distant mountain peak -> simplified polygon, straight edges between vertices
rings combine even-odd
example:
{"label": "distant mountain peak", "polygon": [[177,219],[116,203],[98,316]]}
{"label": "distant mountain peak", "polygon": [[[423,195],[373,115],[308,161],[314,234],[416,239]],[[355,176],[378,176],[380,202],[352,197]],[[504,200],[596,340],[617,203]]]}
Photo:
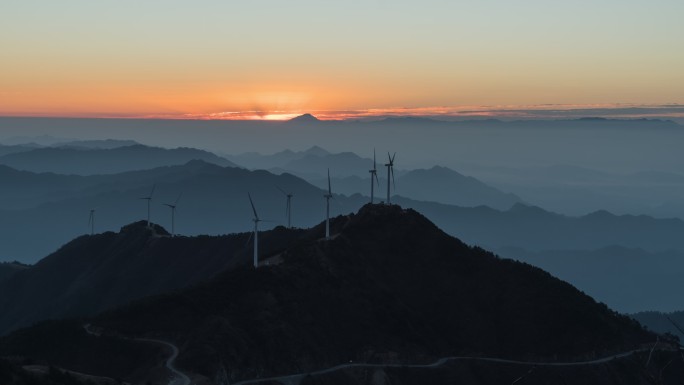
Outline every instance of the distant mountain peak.
{"label": "distant mountain peak", "polygon": [[320,120],[313,115],[309,113],[306,113],[289,120],[289,122],[298,123],[311,123],[320,122]]}
{"label": "distant mountain peak", "polygon": [[315,145],[304,151],[304,153],[311,155],[318,156],[325,156],[330,155],[330,152],[329,152],[321,147],[316,145]]}

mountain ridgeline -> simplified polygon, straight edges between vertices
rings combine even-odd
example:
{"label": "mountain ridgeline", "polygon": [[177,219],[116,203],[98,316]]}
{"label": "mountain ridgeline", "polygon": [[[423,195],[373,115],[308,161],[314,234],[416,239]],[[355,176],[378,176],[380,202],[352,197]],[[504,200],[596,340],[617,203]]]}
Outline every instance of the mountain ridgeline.
{"label": "mountain ridgeline", "polygon": [[[297,240],[279,251],[272,247],[262,254],[262,260],[273,262],[256,270],[246,265],[230,269],[208,281],[182,291],[148,298],[102,314],[89,321],[103,330],[136,337],[164,336],[181,348],[178,364],[183,370],[211,378],[226,370],[231,381],[319,369],[345,362],[431,362],[440,357],[456,355],[491,356],[534,360],[580,360],[632,349],[656,338],[632,320],[616,313],[569,285],[532,266],[500,258],[479,248],[468,246],[443,232],[417,212],[387,205],[366,205],[358,213],[335,218],[332,222],[333,240],[323,241],[321,226],[295,236]],[[0,352],[27,355],[42,359],[41,347],[26,348],[36,332],[27,329],[19,333],[14,333],[0,341]]]}
{"label": "mountain ridgeline", "polygon": [[[251,255],[251,244],[246,244],[249,234],[245,233],[226,236],[171,237],[164,229],[156,225],[148,228],[143,220],[124,227],[118,233],[110,232],[77,238],[34,265],[29,267],[3,263],[0,267],[15,268],[12,274],[0,281],[0,334],[46,319],[87,316],[147,296],[177,290],[209,279],[221,271],[249,263]],[[262,233],[263,252],[285,247],[303,231],[280,228]]]}
{"label": "mountain ridgeline", "polygon": [[19,170],[38,172],[50,172],[64,174],[89,175],[118,173],[128,171],[148,169],[162,166],[183,164],[191,160],[198,159],[226,167],[238,167],[237,165],[210,152],[191,148],[183,148],[167,149],[136,144],[128,146],[109,148],[97,148],[82,146],[48,147],[33,149],[29,151],[15,152],[0,156],[0,163]]}

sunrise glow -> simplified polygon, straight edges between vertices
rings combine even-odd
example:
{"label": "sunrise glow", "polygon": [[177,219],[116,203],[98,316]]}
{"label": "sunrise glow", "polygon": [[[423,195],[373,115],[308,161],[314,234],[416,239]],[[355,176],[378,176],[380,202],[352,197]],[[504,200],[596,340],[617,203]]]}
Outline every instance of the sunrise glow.
{"label": "sunrise glow", "polygon": [[[0,116],[24,116],[284,120],[302,113],[313,113],[321,119],[371,118],[376,116],[419,115],[450,117],[507,115],[525,117],[530,106],[540,109],[604,106],[650,106],[684,104],[684,51],[678,49],[684,29],[679,16],[684,13],[684,2],[622,3],[618,15],[612,7],[584,1],[554,5],[532,1],[463,4],[436,1],[393,4],[359,2],[331,3],[300,1],[286,6],[270,0],[263,4],[203,1],[195,6],[160,6],[150,3],[119,2],[105,11],[89,2],[78,0],[66,4],[48,1],[38,8],[22,1],[6,5],[0,15],[0,43],[3,48],[0,76]],[[521,24],[522,15],[537,15]]]}

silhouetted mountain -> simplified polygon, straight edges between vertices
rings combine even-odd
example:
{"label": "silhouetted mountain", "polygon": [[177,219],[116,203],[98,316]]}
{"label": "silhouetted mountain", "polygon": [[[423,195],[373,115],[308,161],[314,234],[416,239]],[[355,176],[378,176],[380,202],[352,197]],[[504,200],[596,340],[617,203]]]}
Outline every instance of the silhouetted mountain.
{"label": "silhouetted mountain", "polygon": [[430,202],[420,202],[397,196],[392,201],[404,206],[416,208],[450,234],[458,234],[460,238],[471,244],[477,244],[492,249],[498,249],[502,247],[513,247],[533,251],[556,250],[591,250],[618,245],[630,248],[639,248],[653,252],[661,252],[671,250],[684,250],[684,240],[678,234],[684,233],[684,221],[677,219],[657,219],[647,216],[617,215],[602,211],[578,217],[561,215],[544,210],[538,207],[517,203],[508,210],[502,211],[483,206],[471,208],[453,206]]}
{"label": "silhouetted mountain", "polygon": [[4,145],[0,144],[0,156],[10,154],[30,151],[42,147],[37,146],[23,145]]}
{"label": "silhouetted mountain", "polygon": [[91,175],[100,174],[109,174],[135,170],[140,170],[163,166],[183,164],[194,159],[202,160],[222,166],[237,167],[234,163],[206,151],[188,148],[165,149],[140,145],[136,145],[107,149],[95,149],[52,147],[42,148],[0,156],[0,163],[16,169],[38,172],[51,172],[65,174]]}
{"label": "silhouetted mountain", "polygon": [[[306,150],[300,151],[285,150],[269,155],[265,155],[257,153],[245,153],[237,155],[224,154],[226,158],[239,164],[252,169],[260,169],[285,168],[284,166],[290,163],[298,164],[297,162],[304,158],[312,158],[321,163],[321,158],[331,155],[328,151],[318,146],[312,146]],[[298,170],[289,169],[285,171],[293,172]]]}
{"label": "silhouetted mountain", "polygon": [[145,188],[149,190],[154,182],[163,182],[167,183],[198,175],[210,173],[219,173],[222,168],[214,164],[199,160],[194,160],[182,165],[166,166],[147,170],[131,171],[115,174],[79,176],[50,173],[37,173],[26,171],[20,171],[0,164],[0,177],[6,184],[0,191],[0,209],[19,209],[35,207],[41,204],[73,198],[81,198],[116,191],[123,191],[136,188]]}
{"label": "silhouetted mountain", "polygon": [[424,117],[403,116],[401,117],[389,117],[367,123],[367,124],[380,125],[446,125],[453,123],[430,118]]}
{"label": "silhouetted mountain", "polygon": [[141,145],[135,141],[131,140],[121,140],[107,139],[105,140],[80,140],[57,143],[52,145],[52,147],[73,148],[80,149],[112,149],[122,147]]}
{"label": "silhouetted mountain", "polygon": [[315,145],[302,152],[307,156],[310,155],[314,156],[323,157],[329,155],[331,155],[331,153],[324,149],[316,145]]}
{"label": "silhouetted mountain", "polygon": [[[148,229],[145,222],[141,221],[124,227],[117,233],[110,232],[77,238],[33,266],[22,269],[0,282],[0,334],[45,319],[91,315],[114,306],[124,304],[132,300],[146,296],[174,290],[203,281],[226,269],[249,260],[251,247],[245,243],[250,234],[241,234],[219,237],[178,237],[170,238],[165,230],[158,226]],[[262,234],[263,252],[283,247],[297,235],[298,231],[279,229]]]}
{"label": "silhouetted mountain", "polygon": [[4,165],[0,165],[0,179],[4,184],[3,188],[0,192],[0,208],[7,209],[19,209],[31,207],[50,201],[59,200],[72,195],[92,185],[86,181],[84,177],[72,175],[63,175],[51,173],[35,173],[27,171],[20,171]]}
{"label": "silhouetted mountain", "polygon": [[311,114],[310,113],[306,113],[291,119],[287,121],[288,123],[305,124],[310,124],[320,122],[320,120]]}
{"label": "silhouetted mountain", "polygon": [[494,250],[498,255],[528,263],[541,268],[559,278],[569,282],[597,300],[609,304],[613,308],[623,313],[630,313],[646,309],[666,311],[676,310],[682,307],[682,299],[672,293],[684,292],[684,283],[681,278],[684,274],[684,253],[680,251],[649,252],[641,249],[613,246],[592,250],[547,250],[534,252],[515,248],[499,248]]}
{"label": "silhouetted mountain", "polygon": [[409,171],[398,179],[401,195],[414,199],[438,202],[459,206],[471,207],[484,205],[497,209],[509,209],[513,204],[521,202],[521,199],[513,194],[505,193],[482,182],[472,177],[465,176],[448,168],[436,166],[429,169],[421,169]]}
{"label": "silhouetted mountain", "polygon": [[306,156],[290,161],[282,166],[282,168],[296,174],[314,174],[326,176],[327,170],[331,169],[331,174],[344,176],[359,175],[368,175],[368,169],[372,168],[372,159],[364,159],[353,153],[349,152],[334,154],[315,152],[308,150]]}
{"label": "silhouetted mountain", "polygon": [[[182,349],[177,364],[185,370],[213,378],[223,367],[229,370],[230,381],[309,371],[348,362],[430,362],[440,357],[455,355],[480,355],[539,360],[576,359],[626,350],[655,339],[629,318],[618,315],[567,284],[534,267],[509,260],[503,260],[479,248],[470,247],[447,235],[417,212],[396,206],[366,205],[358,214],[338,217],[332,221],[333,240],[323,242],[321,225],[304,235],[299,242],[281,252],[263,254],[274,263],[256,270],[248,266],[227,271],[208,283],[176,293],[149,298],[96,318],[91,322],[107,331],[136,336],[154,336],[172,339]],[[10,335],[0,343],[0,354],[14,354],[15,349],[33,358],[43,359],[43,347],[26,343],[40,333],[40,326]]]}
{"label": "silhouetted mountain", "polygon": [[592,211],[603,209],[619,214],[644,214],[664,218],[677,217],[684,218],[684,206],[680,198],[684,193],[684,176],[680,173],[650,170],[631,172],[610,172],[569,165],[553,165],[544,167],[511,168],[507,167],[464,167],[480,179],[505,191],[511,191],[525,200],[550,210],[570,215],[582,215]]}
{"label": "silhouetted mountain", "polygon": [[684,311],[667,312],[645,311],[629,315],[643,325],[649,330],[659,333],[668,333],[677,337],[680,341],[684,342]]}
{"label": "silhouetted mountain", "polygon": [[[182,192],[176,217],[176,231],[187,235],[220,234],[250,230],[252,214],[247,199],[247,193],[251,193],[262,217],[274,221],[262,224],[264,229],[286,223],[285,212],[285,199],[276,186],[294,192],[292,222],[293,226],[307,227],[320,222],[325,215],[324,192],[301,179],[288,174],[276,175],[263,171],[252,171],[230,167],[225,168],[199,161],[194,161],[182,166],[173,166],[144,171],[112,175],[112,180],[63,199],[49,202],[29,209],[0,211],[0,232],[6,236],[0,244],[0,260],[18,260],[32,263],[51,252],[68,240],[90,231],[88,224],[89,209],[96,208],[95,231],[113,230],[133,221],[147,216],[147,203],[139,198],[149,195],[153,182],[156,186],[152,204],[152,217],[154,221],[164,223],[170,228],[170,211],[163,203],[173,203]],[[331,203],[331,213],[349,212],[361,206],[365,198],[359,196],[354,198],[339,197]],[[41,234],[40,242],[35,242],[35,234]],[[106,176],[93,176],[88,178],[102,178]]]}
{"label": "silhouetted mountain", "polygon": [[25,269],[29,268],[29,266],[15,261],[13,262],[0,262],[0,281],[7,279],[16,273]]}
{"label": "silhouetted mountain", "polygon": [[[87,225],[89,209],[96,208],[96,231],[114,230],[146,215],[146,202],[138,198],[149,195],[152,182],[157,184],[152,204],[152,218],[170,227],[170,212],[162,203],[173,202],[182,193],[176,220],[177,230],[185,235],[219,234],[249,230],[251,214],[249,206],[245,204],[247,192],[251,192],[263,218],[285,223],[285,199],[276,186],[293,192],[293,226],[308,227],[320,222],[325,216],[324,191],[290,174],[275,175],[265,171],[250,171],[231,167],[224,168],[196,160],[182,166],[163,167],[151,170],[103,176],[75,177],[74,185],[91,186],[75,192],[65,192],[71,182],[69,178],[53,186],[65,186],[53,195],[61,197],[29,209],[0,211],[0,232],[6,236],[0,244],[0,260],[33,263],[67,241],[90,230]],[[501,211],[482,206],[469,208],[416,200],[395,196],[392,200],[422,212],[441,227],[471,244],[479,244],[495,249],[503,247],[517,247],[532,251],[596,249],[614,245],[643,249],[652,252],[684,249],[684,240],[679,235],[684,233],[684,222],[639,216],[591,215],[580,217],[563,216],[525,205],[518,205],[509,210]],[[350,196],[337,196],[330,204],[333,215],[355,211],[369,199],[356,193]],[[59,189],[49,190],[53,179],[49,182],[43,183],[50,196]],[[23,190],[29,198],[39,189],[31,190],[30,185]],[[377,197],[384,197],[384,186],[377,190]],[[41,234],[41,242],[35,242],[35,233]],[[337,185],[333,182],[333,193],[337,193]],[[264,223],[266,229],[274,224]],[[15,197],[22,192],[14,191]]]}
{"label": "silhouetted mountain", "polygon": [[[70,378],[84,379],[83,385],[122,385],[128,383],[137,384],[167,384],[168,376],[163,361],[168,354],[160,344],[145,343],[106,335],[94,338],[85,332],[83,323],[76,320],[53,320],[42,322],[29,329],[21,330],[8,337],[0,338],[0,356],[9,357],[23,366],[24,372],[40,379],[59,379],[54,382],[29,382],[25,385],[81,385],[82,383],[65,381],[63,376],[53,377],[49,373],[62,374],[65,366],[69,369]],[[2,385],[15,383],[3,380]],[[38,374],[47,371],[47,376]],[[125,377],[127,382],[122,382],[121,377]],[[33,354],[36,350],[40,351],[39,355]],[[56,362],[62,368],[56,369]],[[22,381],[15,385],[24,385]],[[10,370],[16,371],[16,366]]]}
{"label": "silhouetted mountain", "polygon": [[[41,147],[49,146],[53,145],[57,143],[71,141],[76,139],[72,139],[64,137],[58,137],[51,135],[47,135],[43,134],[41,135],[30,136],[28,135],[18,135],[3,139],[0,142],[6,145],[13,146],[24,146],[36,148]],[[22,118],[18,118],[17,120],[26,122],[26,120]],[[9,118],[10,122],[15,119]]]}

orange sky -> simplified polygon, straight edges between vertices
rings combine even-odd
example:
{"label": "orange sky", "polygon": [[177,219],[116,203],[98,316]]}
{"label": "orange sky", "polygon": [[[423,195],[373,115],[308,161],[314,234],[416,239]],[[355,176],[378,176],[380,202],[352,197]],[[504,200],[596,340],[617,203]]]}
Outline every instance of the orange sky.
{"label": "orange sky", "polygon": [[684,32],[680,18],[684,11],[684,3],[662,0],[647,3],[623,2],[599,5],[585,0],[563,5],[531,0],[470,2],[424,1],[351,1],[343,3],[297,0],[288,3],[266,0],[243,4],[206,0],[191,3],[175,0],[156,2],[72,0],[65,2],[10,2],[0,14],[0,116],[158,117],[177,118],[284,118],[309,111],[328,118],[423,112],[430,114],[468,110],[468,106],[587,105],[642,105],[684,103],[684,50],[679,49]]}

